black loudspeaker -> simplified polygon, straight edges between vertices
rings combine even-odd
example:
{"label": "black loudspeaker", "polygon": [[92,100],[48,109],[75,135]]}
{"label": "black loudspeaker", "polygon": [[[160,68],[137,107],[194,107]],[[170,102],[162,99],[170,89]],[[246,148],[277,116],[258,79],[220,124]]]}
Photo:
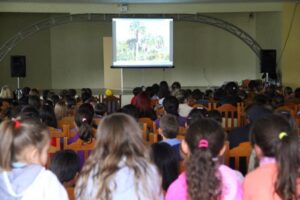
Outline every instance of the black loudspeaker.
{"label": "black loudspeaker", "polygon": [[24,56],[11,56],[11,77],[25,77],[26,75],[26,57]]}
{"label": "black loudspeaker", "polygon": [[261,73],[265,73],[276,74],[276,50],[272,49],[268,49],[270,50],[261,50],[260,58],[261,60]]}

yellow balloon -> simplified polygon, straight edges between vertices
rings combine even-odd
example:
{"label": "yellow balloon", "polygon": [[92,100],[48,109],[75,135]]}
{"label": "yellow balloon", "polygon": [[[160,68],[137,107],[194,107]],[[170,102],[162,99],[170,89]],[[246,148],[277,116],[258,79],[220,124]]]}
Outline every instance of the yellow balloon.
{"label": "yellow balloon", "polygon": [[112,96],[113,94],[111,90],[110,89],[106,89],[105,94],[107,96]]}

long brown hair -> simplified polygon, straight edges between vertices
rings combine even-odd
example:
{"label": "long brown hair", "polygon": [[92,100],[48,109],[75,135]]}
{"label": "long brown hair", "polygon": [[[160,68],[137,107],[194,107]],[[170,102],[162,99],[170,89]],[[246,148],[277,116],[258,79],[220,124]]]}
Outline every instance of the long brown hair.
{"label": "long brown hair", "polygon": [[96,147],[86,162],[81,173],[79,180],[76,185],[76,195],[77,199],[84,199],[85,191],[88,179],[92,177],[94,183],[98,183],[97,188],[95,199],[111,199],[112,195],[112,192],[109,186],[115,175],[120,168],[119,163],[124,160],[124,165],[134,172],[135,186],[135,190],[139,199],[141,199],[138,193],[138,188],[143,190],[143,194],[146,199],[158,199],[158,195],[153,192],[152,187],[159,187],[159,186],[151,184],[151,179],[158,177],[153,177],[149,163],[149,157],[148,149],[144,146],[141,134],[141,131],[136,121],[128,115],[120,113],[115,113],[103,118],[96,134]]}
{"label": "long brown hair", "polygon": [[299,171],[300,164],[299,147],[299,140],[297,135],[294,129],[290,125],[288,121],[281,116],[274,114],[260,119],[256,121],[250,131],[251,133],[251,139],[252,143],[260,147],[264,156],[269,157],[274,157],[277,162],[278,173],[275,185],[274,184],[275,191],[283,200],[298,199],[300,194],[297,194],[297,180],[300,176]]}
{"label": "long brown hair", "polygon": [[[221,193],[221,183],[220,176],[217,169],[218,167],[218,157],[219,153],[224,146],[225,138],[225,133],[223,129],[219,123],[212,119],[202,119],[192,124],[187,131],[185,138],[190,152],[190,156],[187,162],[186,170],[188,190],[188,193],[190,200],[196,200],[200,199],[211,200],[215,200],[220,197]],[[201,141],[207,142],[207,146],[198,146]]]}
{"label": "long brown hair", "polygon": [[7,171],[11,170],[11,163],[18,161],[20,153],[27,147],[31,145],[37,148],[40,153],[41,153],[46,143],[49,142],[49,132],[46,126],[45,126],[40,122],[35,120],[27,119],[23,120],[18,121],[18,120],[13,121],[9,120],[3,121],[0,126],[0,133],[1,131],[0,138],[0,168]]}

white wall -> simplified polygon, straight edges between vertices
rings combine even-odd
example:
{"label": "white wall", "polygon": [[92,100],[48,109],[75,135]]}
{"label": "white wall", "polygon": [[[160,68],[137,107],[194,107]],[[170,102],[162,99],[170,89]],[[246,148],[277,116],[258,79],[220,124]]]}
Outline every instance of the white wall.
{"label": "white wall", "polygon": [[[207,25],[198,23],[176,22],[174,26],[174,53],[175,69],[160,69],[124,70],[124,88],[131,88],[138,85],[148,85],[162,80],[173,81],[179,81],[185,86],[208,86],[221,85],[224,81],[233,80],[240,81],[247,78],[259,78],[259,69],[256,56],[249,47],[237,38],[226,31]],[[19,44],[16,48],[12,50],[11,55],[25,54],[30,64],[28,73],[30,78],[26,79],[26,84],[32,87],[57,89],[66,88],[80,88],[84,87],[99,88],[104,87],[103,54],[103,37],[111,36],[111,23],[105,22],[81,22],[62,25],[37,33],[30,38]],[[238,13],[212,14],[214,16],[230,22],[244,30],[255,38],[265,48],[275,48],[280,49],[281,33],[281,25],[278,21],[280,17],[278,12],[265,12],[254,15],[254,18],[249,18],[249,13]],[[0,43],[5,40],[27,24],[33,23],[48,16],[37,14],[0,14]],[[1,70],[0,75],[0,84],[12,84],[15,80],[8,77],[9,57],[7,57],[4,62],[0,63]]]}

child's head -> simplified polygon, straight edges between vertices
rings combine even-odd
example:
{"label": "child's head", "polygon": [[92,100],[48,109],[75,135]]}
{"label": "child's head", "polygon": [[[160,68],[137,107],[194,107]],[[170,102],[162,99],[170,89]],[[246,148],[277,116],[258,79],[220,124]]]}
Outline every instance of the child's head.
{"label": "child's head", "polygon": [[67,107],[66,103],[62,100],[58,101],[55,105],[54,110],[57,120],[61,120],[63,118],[67,116]]}
{"label": "child's head", "polygon": [[212,111],[208,111],[207,116],[207,117],[215,120],[220,123],[222,123],[222,114],[217,110],[210,110]]}
{"label": "child's head", "polygon": [[17,120],[13,121],[9,120],[3,121],[0,126],[0,153],[0,168],[6,170],[11,170],[11,167],[14,162],[18,162],[30,164],[36,164],[45,165],[47,161],[47,151],[49,147],[49,133],[47,128],[43,124],[36,120],[25,119],[27,120]]}
{"label": "child's head", "polygon": [[79,132],[79,136],[81,140],[85,141],[89,141],[92,139],[93,135],[92,123],[93,119],[94,113],[93,107],[88,103],[83,103],[78,109],[75,115],[75,122]]}
{"label": "child's head", "polygon": [[146,149],[143,143],[141,131],[138,124],[135,119],[128,115],[121,113],[114,113],[107,116],[102,119],[98,128],[96,136],[96,142],[95,149],[89,157],[84,166],[81,172],[80,179],[76,186],[78,192],[77,196],[83,195],[86,189],[86,185],[90,172],[97,175],[93,178],[96,180],[101,180],[101,185],[98,187],[97,199],[111,199],[111,191],[109,186],[116,172],[120,169],[120,165],[125,166],[134,171],[133,175],[136,184],[139,183],[144,190],[146,196],[151,195],[150,192],[149,183],[145,181],[145,177],[149,172],[147,161],[149,157],[149,153]]}
{"label": "child's head", "polygon": [[210,119],[202,119],[192,124],[189,127],[185,136],[185,139],[182,143],[182,148],[183,152],[189,156],[187,163],[186,170],[187,176],[188,192],[190,199],[208,199],[206,200],[216,199],[220,196],[221,192],[221,183],[220,178],[217,172],[218,162],[218,157],[222,155],[225,151],[224,144],[226,136],[224,131],[220,124],[214,120]]}
{"label": "child's head", "polygon": [[163,102],[163,105],[164,109],[166,112],[167,113],[175,115],[178,115],[179,102],[178,101],[176,98],[177,97],[172,96],[168,96],[167,98],[166,96]]}
{"label": "child's head", "polygon": [[169,114],[167,114],[163,116],[162,117],[160,120],[160,126],[159,130],[163,137],[167,139],[176,138],[176,136],[179,130],[179,124],[177,119],[176,116]]}
{"label": "child's head", "polygon": [[205,118],[208,112],[206,109],[202,108],[195,108],[193,109],[192,109],[188,115],[187,119],[187,123],[186,126],[189,126],[195,122],[201,119]]}
{"label": "child's head", "polygon": [[95,109],[95,114],[99,116],[104,116],[107,112],[107,105],[104,103],[97,103],[95,106],[94,111]]}
{"label": "child's head", "polygon": [[55,114],[52,106],[46,105],[42,105],[44,106],[41,106],[39,113],[41,120],[46,126],[48,126],[52,127],[57,128],[57,123]]}
{"label": "child's head", "polygon": [[131,104],[128,104],[124,106],[119,110],[119,112],[127,114],[133,117],[134,119],[138,120],[139,116],[139,112],[138,108],[135,108],[137,107]]}
{"label": "child's head", "polygon": [[163,142],[161,143],[155,143],[151,145],[151,158],[158,168],[162,177],[162,186],[165,192],[167,190],[169,186],[178,176],[179,172],[179,168],[178,157],[176,153],[169,144]]}
{"label": "child's head", "polygon": [[97,140],[96,151],[99,150],[105,154],[109,154],[108,156],[112,158],[117,158],[121,159],[121,156],[129,157],[138,156],[142,156],[147,152],[142,152],[145,150],[142,139],[141,130],[138,124],[133,117],[122,113],[115,113],[104,118],[101,122],[96,135]]}
{"label": "child's head", "polygon": [[254,148],[258,157],[258,158],[267,157],[271,157],[275,158],[277,162],[278,172],[277,179],[274,187],[277,194],[284,200],[291,199],[291,197],[297,195],[297,180],[299,177],[299,168],[300,164],[299,153],[299,143],[298,137],[295,130],[291,127],[288,121],[281,116],[274,114],[262,118],[257,120],[253,125],[250,131],[251,135],[251,140],[254,145]]}
{"label": "child's head", "polygon": [[76,178],[80,170],[80,163],[78,155],[74,151],[70,150],[63,150],[55,153],[52,158],[50,167],[49,167],[52,172],[57,176],[60,182],[66,186],[71,186],[76,182]]}

